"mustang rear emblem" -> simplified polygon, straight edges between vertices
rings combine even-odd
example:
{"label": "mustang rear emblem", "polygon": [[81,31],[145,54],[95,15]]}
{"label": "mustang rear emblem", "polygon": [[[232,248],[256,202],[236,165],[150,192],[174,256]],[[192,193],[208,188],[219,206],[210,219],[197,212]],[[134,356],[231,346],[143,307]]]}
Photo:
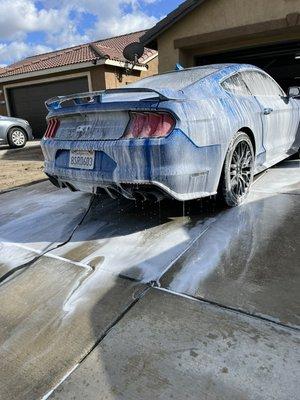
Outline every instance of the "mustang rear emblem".
{"label": "mustang rear emblem", "polygon": [[76,130],[76,134],[84,135],[88,133],[89,133],[92,128],[92,126],[90,125],[81,125],[77,126]]}

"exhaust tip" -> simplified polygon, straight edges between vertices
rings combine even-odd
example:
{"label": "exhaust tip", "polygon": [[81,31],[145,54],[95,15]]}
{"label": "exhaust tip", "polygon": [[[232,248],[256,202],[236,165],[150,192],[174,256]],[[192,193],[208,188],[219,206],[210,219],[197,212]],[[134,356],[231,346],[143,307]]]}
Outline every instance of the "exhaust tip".
{"label": "exhaust tip", "polygon": [[49,180],[52,184],[58,188],[61,188],[61,184],[60,186],[58,179],[54,176],[50,175],[46,173],[45,173],[47,176]]}
{"label": "exhaust tip", "polygon": [[135,201],[143,201],[143,202],[147,200],[147,198],[144,193],[138,191],[134,191],[133,194]]}

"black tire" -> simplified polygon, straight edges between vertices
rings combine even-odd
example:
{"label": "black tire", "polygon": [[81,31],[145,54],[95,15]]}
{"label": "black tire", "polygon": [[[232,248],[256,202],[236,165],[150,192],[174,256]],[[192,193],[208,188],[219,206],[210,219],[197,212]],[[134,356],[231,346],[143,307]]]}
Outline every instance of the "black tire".
{"label": "black tire", "polygon": [[11,148],[20,148],[24,147],[27,141],[27,136],[25,132],[22,128],[16,127],[14,127],[9,130],[7,138],[8,139],[8,143]]}
{"label": "black tire", "polygon": [[220,182],[219,189],[219,195],[225,204],[230,207],[234,207],[240,205],[247,197],[253,180],[254,164],[254,151],[252,143],[248,135],[243,132],[239,131],[232,140],[226,155]]}

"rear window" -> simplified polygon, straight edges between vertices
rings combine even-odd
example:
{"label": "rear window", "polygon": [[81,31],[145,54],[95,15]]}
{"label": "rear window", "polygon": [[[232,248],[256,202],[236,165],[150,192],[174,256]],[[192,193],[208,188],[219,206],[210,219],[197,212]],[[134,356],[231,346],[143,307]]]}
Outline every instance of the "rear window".
{"label": "rear window", "polygon": [[182,89],[215,72],[219,70],[217,68],[209,67],[205,67],[199,68],[190,69],[157,75],[145,78],[141,80],[127,85],[128,87],[139,88],[149,88],[155,90],[165,88],[178,90]]}

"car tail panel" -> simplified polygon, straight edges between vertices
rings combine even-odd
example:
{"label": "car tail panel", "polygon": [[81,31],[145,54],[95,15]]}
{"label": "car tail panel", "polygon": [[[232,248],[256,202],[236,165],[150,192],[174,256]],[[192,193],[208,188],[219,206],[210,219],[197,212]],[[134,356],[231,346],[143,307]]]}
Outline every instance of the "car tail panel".
{"label": "car tail panel", "polygon": [[[45,138],[55,138],[57,140],[75,140],[79,141],[86,140],[112,140],[119,139],[123,134],[129,121],[129,116],[128,111],[109,111],[105,112],[83,114],[79,113],[73,115],[63,116],[59,116],[59,127],[58,125],[56,135],[51,134],[53,125],[46,131]],[[50,125],[52,119],[52,118],[48,120]]]}
{"label": "car tail panel", "polygon": [[68,140],[74,140],[78,141],[87,140],[110,140],[136,138],[152,138],[164,137],[171,132],[175,125],[175,118],[170,111],[157,110],[160,103],[167,105],[170,99],[174,101],[181,101],[182,95],[174,91],[156,91],[151,89],[129,88],[124,88],[95,92],[77,94],[53,98],[46,101],[46,105],[49,111],[48,117],[48,126],[43,139]]}

